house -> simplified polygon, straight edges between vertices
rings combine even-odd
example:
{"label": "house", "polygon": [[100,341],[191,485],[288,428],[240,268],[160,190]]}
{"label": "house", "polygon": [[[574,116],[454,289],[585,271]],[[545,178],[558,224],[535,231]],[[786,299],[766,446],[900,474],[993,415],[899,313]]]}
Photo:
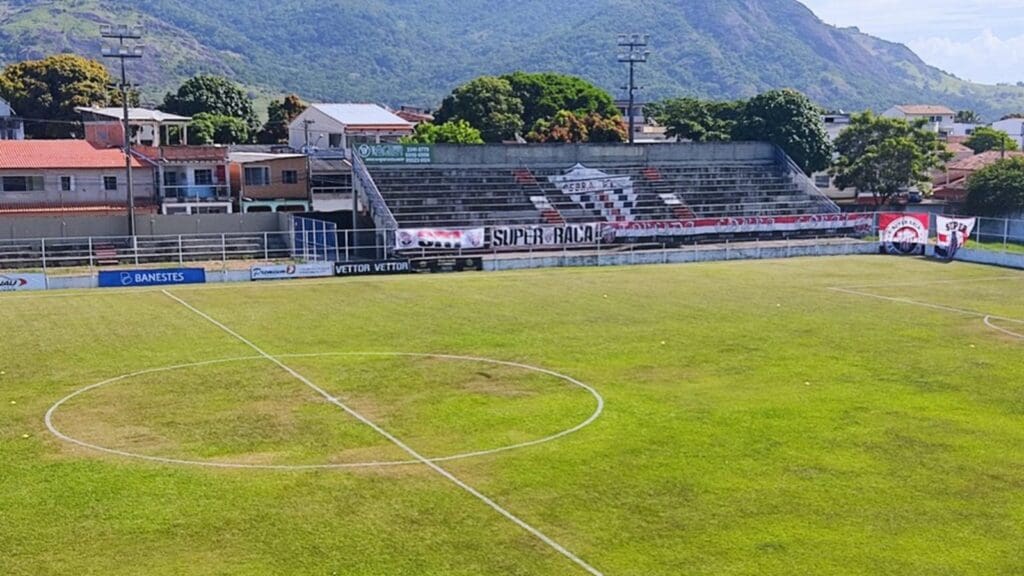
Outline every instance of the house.
{"label": "house", "polygon": [[1024,149],[1024,118],[1008,118],[991,124],[993,128],[1005,132],[1012,138],[1017,141],[1019,148]]}
{"label": "house", "polygon": [[234,197],[238,198],[241,212],[305,212],[311,209],[309,182],[309,165],[307,156],[300,154],[284,154],[249,152],[229,152],[231,189]]}
{"label": "house", "polygon": [[434,121],[434,116],[427,109],[419,107],[404,105],[394,112],[397,116],[413,124],[417,124]]}
{"label": "house", "polygon": [[939,105],[897,105],[882,114],[882,117],[902,119],[913,122],[924,118],[932,130],[938,133],[942,138],[953,134],[956,113],[948,107]]}
{"label": "house", "polygon": [[933,182],[934,186],[933,193],[936,199],[955,203],[962,202],[966,199],[968,179],[977,171],[993,164],[1004,158],[1017,157],[1024,157],[1024,152],[1013,152],[990,151],[970,156],[948,163],[944,174],[936,176]]}
{"label": "house", "polygon": [[[132,134],[132,145],[155,147],[173,144],[181,145],[187,142],[188,126],[192,118],[165,113],[157,110],[141,108],[129,108],[129,124]],[[81,114],[85,130],[86,140],[102,146],[111,147],[123,147],[123,108],[76,107],[75,110]]]}
{"label": "house", "polygon": [[0,140],[24,140],[24,128],[23,121],[15,115],[14,111],[6,100],[0,98]]}
{"label": "house", "polygon": [[821,119],[824,126],[830,142],[834,142],[841,132],[848,128],[852,120],[852,115],[841,111],[836,112],[830,112],[822,115]]}
{"label": "house", "polygon": [[166,146],[156,147],[140,146],[133,149],[133,154],[146,165],[151,166],[161,212],[167,214],[232,213],[235,202],[231,192],[231,178],[229,169],[228,148],[221,146]]}
{"label": "house", "polygon": [[415,125],[377,104],[312,104],[301,114],[293,120],[289,127],[289,144],[293,149],[306,151],[321,150],[347,150],[359,144],[393,143],[413,132]]}
{"label": "house", "polygon": [[313,210],[323,212],[351,211],[353,207],[352,167],[351,163],[343,154],[337,153],[332,154],[322,152],[310,157],[311,198]]}
{"label": "house", "polygon": [[[117,149],[98,147],[84,140],[0,140],[0,213],[23,214],[57,211],[70,211],[104,213],[123,211],[127,205],[127,182],[124,152]],[[141,210],[154,209],[156,203],[152,167],[137,159],[132,159],[135,206]]]}

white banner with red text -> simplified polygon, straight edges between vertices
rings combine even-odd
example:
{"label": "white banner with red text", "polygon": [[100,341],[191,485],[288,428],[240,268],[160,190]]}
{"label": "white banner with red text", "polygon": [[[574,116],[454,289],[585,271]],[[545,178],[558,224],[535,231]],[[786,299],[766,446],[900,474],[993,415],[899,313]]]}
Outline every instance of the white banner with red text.
{"label": "white banner with red text", "polygon": [[396,233],[395,246],[397,250],[428,249],[480,249],[486,247],[485,228],[461,229],[446,229],[422,228],[420,229],[399,229]]}
{"label": "white banner with red text", "polygon": [[47,279],[44,273],[22,273],[14,272],[6,273],[0,272],[0,292],[30,291],[47,289]]}
{"label": "white banner with red text", "polygon": [[694,236],[701,235],[815,231],[828,231],[844,229],[852,229],[868,233],[872,230],[874,219],[872,214],[816,214],[818,215],[759,217],[714,218],[668,221],[637,221],[604,223],[602,229],[612,231],[614,238],[634,238]]}

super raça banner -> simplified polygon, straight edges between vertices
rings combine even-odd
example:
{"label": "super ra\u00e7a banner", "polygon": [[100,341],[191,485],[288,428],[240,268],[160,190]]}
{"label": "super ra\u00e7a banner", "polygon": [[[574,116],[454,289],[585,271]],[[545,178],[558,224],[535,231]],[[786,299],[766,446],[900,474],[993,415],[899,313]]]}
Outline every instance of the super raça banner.
{"label": "super ra\u00e7a banner", "polygon": [[880,242],[884,250],[890,254],[899,255],[923,255],[929,236],[929,214],[911,213],[880,213],[879,217],[879,232]]}
{"label": "super ra\u00e7a banner", "polygon": [[395,247],[399,250],[424,249],[479,249],[485,247],[485,228],[477,228],[461,230],[457,229],[425,229],[401,229],[396,232]]}
{"label": "super ra\u00e7a banner", "polygon": [[554,247],[588,245],[598,244],[601,239],[601,224],[567,224],[565,225],[510,226],[491,227],[491,243],[493,248],[526,247]]}
{"label": "super ra\u00e7a banner", "polygon": [[954,258],[958,250],[964,246],[971,236],[976,225],[976,218],[949,218],[937,215],[936,220],[937,233],[936,256],[950,260]]}
{"label": "super ra\u00e7a banner", "polygon": [[664,221],[643,221],[613,222],[604,224],[604,230],[609,231],[617,238],[681,237],[702,235],[808,231],[828,231],[844,229],[851,229],[868,232],[873,228],[873,217],[869,214],[816,214],[818,215],[759,217],[716,218]]}

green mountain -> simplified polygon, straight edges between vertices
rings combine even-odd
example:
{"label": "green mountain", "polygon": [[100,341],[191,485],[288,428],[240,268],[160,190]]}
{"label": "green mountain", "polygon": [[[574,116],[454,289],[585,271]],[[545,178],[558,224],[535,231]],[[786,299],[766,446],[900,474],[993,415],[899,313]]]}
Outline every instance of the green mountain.
{"label": "green mountain", "polygon": [[1024,87],[974,85],[926,64],[906,47],[850,30],[826,25],[796,0],[320,0],[316,2],[293,0],[0,0],[0,60],[7,62],[63,51],[99,55],[98,25],[123,22],[145,25],[148,56],[132,70],[151,99],[194,73],[205,71],[227,75],[261,93],[297,92],[310,100],[370,100],[396,104],[436,105],[455,85],[481,74],[497,74],[519,69],[580,74],[618,95],[626,72],[616,61],[616,32],[637,32],[651,34],[651,62],[641,67],[639,77],[648,100],[675,94],[734,99],[777,87],[795,87],[829,108],[882,110],[896,103],[943,103],[955,109],[973,108],[989,119],[1024,109]]}

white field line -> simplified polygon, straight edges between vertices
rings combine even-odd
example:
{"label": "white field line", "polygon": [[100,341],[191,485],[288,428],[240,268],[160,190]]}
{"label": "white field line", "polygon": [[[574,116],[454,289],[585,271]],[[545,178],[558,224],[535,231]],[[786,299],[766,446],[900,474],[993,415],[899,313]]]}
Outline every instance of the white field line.
{"label": "white field line", "polygon": [[868,288],[901,287],[912,287],[933,285],[950,284],[970,283],[996,281],[1013,280],[1024,280],[1024,273],[1020,274],[964,279],[949,279],[899,283],[881,283],[852,286],[834,287],[843,289],[854,290]]}
{"label": "white field line", "polygon": [[[192,460],[140,454],[111,448],[87,442],[63,433],[53,422],[53,417],[62,405],[74,398],[101,387],[143,375],[176,371],[182,369],[234,362],[263,360],[263,356],[248,356],[215,360],[144,370],[112,378],[77,390],[60,400],[48,410],[44,419],[47,427],[58,438],[85,448],[113,455],[166,464],[216,468],[291,471],[329,470],[418,465],[421,461],[415,460],[376,461],[332,464],[258,464]],[[333,352],[329,353],[287,354],[275,356],[279,358],[305,358],[349,356],[389,356],[456,359],[511,366],[546,374],[562,379],[588,391],[596,400],[595,412],[580,424],[552,435],[535,440],[491,449],[431,458],[433,462],[453,461],[496,454],[543,444],[559,439],[583,429],[593,423],[603,413],[604,399],[594,388],[566,375],[538,367],[491,359],[462,356],[417,353],[359,352]]]}
{"label": "white field line", "polygon": [[[992,316],[986,316],[984,320],[985,325],[990,328],[1016,338],[1024,339],[1024,335],[1004,328],[996,325],[992,323]],[[1024,322],[1017,321],[1023,324]]]}
{"label": "white field line", "polygon": [[876,299],[924,307],[981,318],[989,317],[995,319],[1011,322],[1024,324],[1024,320],[989,314],[973,310],[942,305],[918,301],[906,298],[885,296],[846,288],[831,287],[826,289],[834,291],[864,297],[868,297]]}
{"label": "white field line", "polygon": [[440,466],[420,454],[412,448],[361,414],[351,408],[314,383],[230,328],[166,290],[161,290],[164,294],[241,342],[322,396],[331,403],[369,427],[421,463],[482,502],[489,507],[537,538],[593,576],[603,576],[603,574],[554,540],[510,512],[491,499]]}

